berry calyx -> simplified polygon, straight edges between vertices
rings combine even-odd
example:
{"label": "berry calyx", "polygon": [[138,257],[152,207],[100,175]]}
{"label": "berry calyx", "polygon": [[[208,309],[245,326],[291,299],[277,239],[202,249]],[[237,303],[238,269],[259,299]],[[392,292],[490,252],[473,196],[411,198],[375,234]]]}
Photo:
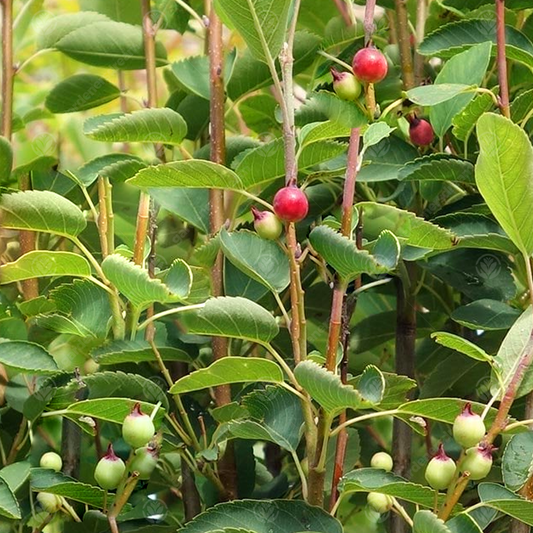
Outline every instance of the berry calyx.
{"label": "berry calyx", "polygon": [[388,453],[384,452],[379,452],[374,454],[372,458],[370,463],[371,467],[380,469],[384,470],[388,472],[392,470],[393,466],[393,459]]}
{"label": "berry calyx", "polygon": [[152,419],[141,411],[140,403],[136,403],[131,412],[124,420],[122,428],[122,434],[125,441],[134,448],[144,447],[152,438],[155,432],[155,428]]}
{"label": "berry calyx", "polygon": [[381,514],[388,512],[392,508],[393,504],[392,498],[389,496],[384,494],[373,492],[369,492],[367,498],[367,502],[370,507],[377,512]]}
{"label": "berry calyx", "polygon": [[43,509],[45,511],[50,514],[56,513],[61,508],[62,504],[61,498],[54,494],[43,492],[39,492],[36,496],[37,500]]}
{"label": "berry calyx", "polygon": [[467,403],[461,413],[456,418],[453,425],[453,435],[456,442],[464,448],[470,448],[478,444],[485,435],[486,429],[482,418],[477,414],[473,413],[471,403]]}
{"label": "berry calyx", "polygon": [[335,92],[339,98],[349,101],[354,101],[360,96],[362,88],[360,83],[356,77],[352,74],[347,72],[341,72],[331,67],[330,71],[333,78],[333,87]]}
{"label": "berry calyx", "polygon": [[437,454],[433,457],[426,467],[425,476],[426,480],[431,487],[437,490],[443,490],[447,488],[454,479],[456,471],[456,465],[453,459],[448,456],[447,455],[442,444],[440,444]]}
{"label": "berry calyx", "polygon": [[273,204],[274,211],[279,219],[289,222],[298,222],[305,218],[309,209],[309,203],[307,197],[303,191],[294,185],[289,185],[279,190],[274,197]]}
{"label": "berry calyx", "polygon": [[57,472],[61,471],[62,465],[62,459],[57,453],[53,452],[47,452],[41,456],[40,463],[40,467],[53,470]]}
{"label": "berry calyx", "polygon": [[430,145],[433,141],[435,136],[434,131],[430,123],[424,119],[420,119],[415,116],[411,117],[407,117],[410,123],[409,130],[410,139],[412,143],[418,146],[425,146]]}
{"label": "berry calyx", "polygon": [[254,228],[260,237],[267,240],[275,240],[279,238],[283,229],[283,225],[275,214],[268,211],[261,211],[252,206],[251,210],[254,218]]}
{"label": "berry calyx", "polygon": [[376,48],[370,47],[359,50],[354,56],[352,65],[355,76],[362,82],[371,83],[377,83],[381,81],[386,77],[388,70],[388,65],[385,56]]}
{"label": "berry calyx", "polygon": [[486,478],[492,467],[493,462],[492,453],[495,448],[491,445],[486,446],[478,446],[469,448],[466,452],[466,455],[461,464],[461,472],[470,472],[470,479],[475,480],[480,480]]}
{"label": "berry calyx", "polygon": [[117,456],[114,452],[112,444],[109,444],[106,455],[102,457],[95,468],[94,477],[100,487],[106,490],[116,489],[124,475],[126,468],[124,461]]}
{"label": "berry calyx", "polygon": [[145,480],[149,479],[156,466],[159,456],[157,449],[150,446],[139,448],[135,451],[135,456],[130,466],[130,472],[138,472],[140,480]]}

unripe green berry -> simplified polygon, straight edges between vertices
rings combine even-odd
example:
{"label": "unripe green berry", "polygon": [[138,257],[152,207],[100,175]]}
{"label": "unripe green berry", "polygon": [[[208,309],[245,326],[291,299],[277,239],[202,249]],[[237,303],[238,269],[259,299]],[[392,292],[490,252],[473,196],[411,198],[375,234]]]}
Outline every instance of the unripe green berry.
{"label": "unripe green berry", "polygon": [[442,444],[440,444],[438,452],[431,460],[426,467],[425,476],[428,483],[433,489],[440,490],[444,490],[450,485],[454,478],[456,473],[456,464],[445,452]]}
{"label": "unripe green berry", "polygon": [[60,497],[54,494],[43,492],[39,492],[36,496],[37,500],[45,512],[52,514],[57,512],[61,508],[62,504]]}
{"label": "unripe green berry", "polygon": [[126,468],[125,463],[119,457],[115,455],[112,444],[109,444],[107,452],[105,456],[101,458],[96,467],[94,474],[95,479],[100,486],[101,487],[106,490],[111,490],[117,488],[124,475]]}
{"label": "unripe green berry", "polygon": [[260,237],[267,240],[275,240],[279,238],[283,229],[282,223],[274,213],[267,211],[261,211],[254,207],[251,208],[254,219],[254,228]]}
{"label": "unripe green berry", "polygon": [[460,415],[457,416],[453,425],[453,435],[456,442],[464,448],[470,448],[478,444],[485,435],[486,429],[481,416],[472,412],[471,404],[467,403]]}
{"label": "unripe green berry", "polygon": [[379,452],[374,454],[370,461],[371,467],[386,470],[384,471],[390,472],[393,467],[393,459],[388,453],[384,452]]}
{"label": "unripe green berry", "polygon": [[158,453],[156,449],[149,446],[145,447],[139,448],[135,451],[135,456],[130,466],[130,471],[132,472],[136,471],[139,475],[139,479],[145,480],[149,479],[156,466],[158,459]]}
{"label": "unripe green berry", "polygon": [[40,466],[43,468],[51,469],[57,472],[61,471],[62,465],[62,459],[57,453],[53,452],[47,452],[41,456],[40,462]]}
{"label": "unripe green berry", "polygon": [[381,514],[385,513],[391,510],[393,503],[392,498],[389,496],[384,494],[373,492],[369,492],[367,498],[368,504],[372,509]]}
{"label": "unripe green berry", "polygon": [[470,472],[470,479],[477,481],[486,478],[492,467],[493,462],[492,455],[493,447],[491,446],[486,447],[482,446],[476,446],[468,449],[464,458],[461,464],[461,472]]}
{"label": "unripe green berry", "polygon": [[155,432],[155,428],[152,419],[147,415],[142,413],[139,403],[136,403],[132,411],[124,420],[122,428],[122,434],[125,441],[134,448],[139,448],[145,446],[152,438]]}
{"label": "unripe green berry", "polygon": [[340,72],[333,68],[331,68],[331,72],[333,79],[333,87],[335,92],[342,100],[351,101],[355,101],[360,96],[362,89],[361,83],[359,81],[353,74],[346,72]]}

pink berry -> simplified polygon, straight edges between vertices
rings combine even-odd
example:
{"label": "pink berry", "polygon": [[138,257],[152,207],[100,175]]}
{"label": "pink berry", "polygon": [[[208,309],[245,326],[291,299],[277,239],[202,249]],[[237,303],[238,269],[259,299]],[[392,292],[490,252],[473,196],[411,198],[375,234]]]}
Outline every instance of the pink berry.
{"label": "pink berry", "polygon": [[385,56],[378,49],[370,47],[372,48],[363,48],[356,53],[353,59],[353,70],[356,77],[361,81],[369,83],[377,83],[381,81],[386,77],[388,70],[388,65]]}
{"label": "pink berry", "polygon": [[305,218],[308,212],[309,206],[308,200],[304,192],[294,185],[292,186],[287,186],[279,190],[274,197],[273,204],[275,214],[282,220],[289,222],[297,222]]}
{"label": "pink berry", "polygon": [[261,211],[252,206],[251,210],[254,218],[254,227],[259,236],[264,239],[271,240],[275,240],[279,238],[283,229],[281,222],[275,214],[269,211]]}
{"label": "pink berry", "polygon": [[349,101],[354,101],[360,96],[362,88],[360,83],[353,74],[346,72],[340,72],[331,67],[330,71],[333,78],[333,87],[335,92],[339,98]]}
{"label": "pink berry", "polygon": [[425,146],[429,145],[433,142],[434,138],[434,132],[431,125],[428,121],[415,117],[413,117],[407,120],[411,121],[409,130],[410,134],[410,139],[412,143],[418,146]]}

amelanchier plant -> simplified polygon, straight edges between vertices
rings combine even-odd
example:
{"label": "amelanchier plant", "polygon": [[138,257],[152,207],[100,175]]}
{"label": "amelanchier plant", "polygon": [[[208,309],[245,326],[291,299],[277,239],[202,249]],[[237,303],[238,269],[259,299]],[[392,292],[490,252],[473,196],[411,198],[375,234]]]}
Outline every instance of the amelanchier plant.
{"label": "amelanchier plant", "polygon": [[0,422],[0,532],[322,533],[365,532],[467,533],[528,530],[533,523],[533,310],[533,149],[530,138],[533,109],[533,10],[529,0],[387,0],[357,4],[342,0],[104,0],[50,3],[37,0],[2,0],[1,240],[0,359],[2,373]]}

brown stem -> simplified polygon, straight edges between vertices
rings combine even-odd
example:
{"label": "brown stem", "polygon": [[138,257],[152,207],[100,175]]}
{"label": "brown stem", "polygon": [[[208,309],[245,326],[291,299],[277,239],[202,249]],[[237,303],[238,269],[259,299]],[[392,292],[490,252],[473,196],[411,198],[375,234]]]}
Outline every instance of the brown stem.
{"label": "brown stem", "polygon": [[413,88],[415,84],[413,64],[412,53],[410,41],[410,36],[408,20],[407,0],[395,0],[397,24],[397,31],[401,62],[401,66],[403,81],[403,85],[406,90]]}
{"label": "brown stem", "polygon": [[365,36],[365,46],[368,46],[372,39],[373,34],[375,29],[374,19],[374,15],[376,4],[376,0],[366,0],[365,15],[363,24]]}
{"label": "brown stem", "polygon": [[74,478],[78,478],[79,474],[81,442],[81,428],[76,424],[67,418],[65,416],[62,421],[62,431],[61,454],[63,461],[63,473]]}
{"label": "brown stem", "polygon": [[193,471],[189,466],[185,460],[181,462],[182,483],[181,490],[182,494],[185,518],[186,522],[190,521],[201,512],[201,500],[196,485]]}
{"label": "brown stem", "polygon": [[398,39],[396,27],[395,14],[393,10],[387,8],[386,13],[387,19],[389,27],[389,44],[398,44]]}
{"label": "brown stem", "polygon": [[108,205],[106,195],[107,197],[107,190],[103,177],[99,176],[98,179],[99,214],[98,219],[98,230],[100,241],[102,256],[104,259],[109,253],[108,243],[109,245],[108,234],[109,229],[108,224],[108,216],[107,209]]}
{"label": "brown stem", "polygon": [[[414,291],[416,284],[417,268],[414,263],[405,263],[408,279],[402,281],[397,279],[397,315],[396,338],[396,374],[414,378],[415,345],[416,337],[416,301]],[[394,465],[394,472],[403,477],[409,477],[411,460],[412,434],[411,428],[401,420],[395,418],[393,424],[393,441],[392,445]],[[397,515],[391,515],[391,529],[398,533],[407,533],[410,529],[403,519]]]}
{"label": "brown stem", "polygon": [[[427,0],[417,0],[416,27],[416,42],[418,46],[423,41],[425,32],[425,27],[427,16],[427,6],[428,8]],[[417,86],[421,84],[424,78],[424,71],[425,63],[424,56],[415,51],[414,65],[415,75],[415,82]]]}
{"label": "brown stem", "polygon": [[461,475],[456,485],[454,490],[447,498],[445,503],[437,516],[445,522],[450,515],[455,505],[456,505],[464,491],[468,483],[470,475],[467,471],[461,474]]}
{"label": "brown stem", "polygon": [[11,464],[15,462],[18,454],[25,440],[25,436],[27,427],[27,422],[25,418],[22,418],[20,426],[18,431],[13,441],[10,452],[6,460],[6,466]]}
{"label": "brown stem", "polygon": [[349,15],[346,4],[343,0],[333,0],[333,2],[336,6],[340,13],[345,23],[348,27],[352,25],[352,22]]}
{"label": "brown stem", "polygon": [[111,509],[109,513],[108,518],[111,527],[111,520],[116,518],[120,513],[126,503],[127,503],[137,484],[139,475],[138,472],[133,472],[124,484],[123,489],[118,491],[115,500]]}
{"label": "brown stem", "polygon": [[509,92],[507,66],[506,52],[505,19],[505,0],[496,0],[496,22],[497,26],[496,30],[497,42],[497,54],[498,74],[500,90],[499,93],[500,108],[502,113],[505,117],[510,118]]}

